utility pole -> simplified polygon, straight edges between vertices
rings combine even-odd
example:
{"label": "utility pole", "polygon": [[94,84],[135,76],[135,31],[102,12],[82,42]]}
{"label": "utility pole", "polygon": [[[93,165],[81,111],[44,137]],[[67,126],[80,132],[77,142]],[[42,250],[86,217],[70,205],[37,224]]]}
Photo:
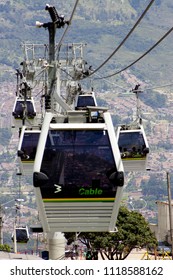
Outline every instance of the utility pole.
{"label": "utility pole", "polygon": [[[53,108],[53,94],[54,86],[57,85],[57,79],[59,82],[59,80],[56,75],[57,73],[57,66],[55,60],[55,41],[56,29],[58,29],[63,28],[65,24],[69,24],[67,20],[66,22],[63,15],[58,15],[58,14],[55,7],[48,4],[46,4],[45,10],[47,10],[48,11],[52,21],[47,23],[42,23],[37,21],[36,24],[37,27],[43,27],[47,29],[48,29],[49,35],[49,59],[48,80],[48,90],[45,95],[45,108],[47,112],[51,111]],[[58,259],[62,257],[62,250],[64,255],[65,245],[65,240],[64,235],[60,232],[49,232],[48,239],[49,237],[49,258],[52,259]],[[58,101],[61,101],[60,97]]]}
{"label": "utility pole", "polygon": [[2,211],[2,207],[0,204],[0,245],[3,245],[3,224]]}
{"label": "utility pole", "polygon": [[16,221],[15,219],[14,226],[14,234],[13,239],[14,237],[13,243],[14,241],[14,246],[13,251],[14,249],[14,253],[17,253],[17,246],[16,233]]}
{"label": "utility pole", "polygon": [[169,172],[165,173],[167,174],[167,185],[168,197],[169,211],[169,215],[170,231],[171,247],[172,261],[173,259],[173,241],[172,226],[172,200],[171,193],[170,180],[170,176]]}

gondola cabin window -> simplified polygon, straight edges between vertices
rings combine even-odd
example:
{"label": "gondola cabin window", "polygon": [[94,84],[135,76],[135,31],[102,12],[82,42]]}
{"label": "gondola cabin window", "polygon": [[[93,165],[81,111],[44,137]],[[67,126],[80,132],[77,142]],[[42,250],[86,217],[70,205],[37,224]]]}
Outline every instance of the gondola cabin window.
{"label": "gondola cabin window", "polygon": [[[107,131],[99,130],[50,130],[47,140],[44,153],[41,167],[41,171],[49,177],[48,182],[41,190],[43,198],[56,198],[60,199],[69,198],[76,198],[99,197],[101,201],[103,197],[108,199],[114,198],[116,194],[116,186],[111,183],[108,176],[114,171],[117,171]],[[61,190],[60,192],[57,191],[56,186],[60,186]]]}
{"label": "gondola cabin window", "polygon": [[[13,115],[15,119],[22,119],[24,116],[24,111],[26,115],[26,116],[31,119],[32,119],[36,116],[36,112],[33,104],[33,100],[31,99],[24,101],[22,98],[21,100],[17,98],[15,104],[14,109],[12,115]],[[25,111],[26,109],[26,113]]]}
{"label": "gondola cabin window", "polygon": [[120,132],[119,136],[119,140],[118,143],[122,159],[138,159],[145,158],[147,153],[147,149],[142,132],[138,131],[139,132],[132,131],[134,132]]}
{"label": "gondola cabin window", "polygon": [[[17,227],[15,228],[16,234],[16,242],[19,243],[27,243],[29,240],[29,235],[28,228],[26,227]],[[14,233],[12,236],[12,240],[14,243]]]}
{"label": "gondola cabin window", "polygon": [[82,109],[82,108],[86,109],[87,106],[96,106],[96,103],[93,96],[91,95],[79,95],[78,97],[76,109]]}
{"label": "gondola cabin window", "polygon": [[36,151],[40,134],[40,132],[29,131],[25,131],[23,137],[23,139],[22,144],[20,150],[19,148],[20,153],[20,155],[18,151],[18,155],[20,156],[22,162],[29,161],[27,162],[34,161],[36,153]]}

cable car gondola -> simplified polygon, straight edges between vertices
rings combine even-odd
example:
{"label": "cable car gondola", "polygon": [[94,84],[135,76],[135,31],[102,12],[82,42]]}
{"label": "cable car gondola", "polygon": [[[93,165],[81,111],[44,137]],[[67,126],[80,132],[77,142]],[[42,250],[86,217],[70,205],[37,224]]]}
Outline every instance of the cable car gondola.
{"label": "cable car gondola", "polygon": [[79,94],[77,97],[75,108],[77,110],[86,110],[87,106],[97,106],[96,98],[95,97],[94,92],[90,92],[92,93],[87,93]]}
{"label": "cable car gondola", "polygon": [[33,172],[33,168],[36,152],[38,141],[40,134],[40,129],[38,128],[32,129],[28,128],[25,126],[23,126],[20,133],[20,136],[18,148],[18,155],[21,167],[22,173],[22,174],[27,175],[32,174]]}
{"label": "cable car gondola", "polygon": [[[122,194],[124,182],[124,172],[116,137],[111,118],[109,113],[96,107],[98,118],[98,122],[92,122],[92,115],[93,110],[91,107],[86,113],[86,123],[77,122],[73,123],[69,120],[62,123],[51,123],[53,113],[46,112],[39,140],[34,166],[33,182],[35,189],[36,199],[43,229],[47,232],[52,231],[76,232],[85,231],[114,231]],[[81,111],[72,111],[77,115],[80,117]],[[89,118],[87,114],[91,114]]]}
{"label": "cable car gondola", "polygon": [[29,119],[33,119],[36,115],[36,110],[34,105],[34,101],[32,97],[28,99],[27,97],[25,101],[24,98],[18,97],[16,97],[14,105],[12,114],[15,119],[21,120],[25,117],[27,117]]}
{"label": "cable car gondola", "polygon": [[145,133],[142,124],[140,124],[133,126],[123,125],[118,127],[117,132],[118,145],[119,147],[122,160],[123,161],[124,171],[145,171],[147,167],[147,163],[149,151],[149,148]]}
{"label": "cable car gondola", "polygon": [[[15,228],[16,234],[16,242],[19,243],[27,243],[29,240],[29,234],[28,227],[26,226],[23,227],[19,226],[21,227],[17,227]],[[12,238],[11,238],[14,243],[14,234],[13,232]]]}

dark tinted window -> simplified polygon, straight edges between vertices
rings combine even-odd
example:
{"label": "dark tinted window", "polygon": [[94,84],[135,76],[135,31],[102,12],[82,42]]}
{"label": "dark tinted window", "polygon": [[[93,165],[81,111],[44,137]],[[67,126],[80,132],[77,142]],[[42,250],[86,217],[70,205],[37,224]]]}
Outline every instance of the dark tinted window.
{"label": "dark tinted window", "polygon": [[28,234],[26,229],[16,229],[16,238],[17,242],[19,242],[23,243],[27,242],[29,238],[28,239]]}
{"label": "dark tinted window", "polygon": [[[102,131],[82,130],[78,131],[70,130],[64,131],[50,131],[47,143],[45,149],[41,167],[41,171],[47,175],[49,179],[48,185],[41,189],[43,197],[59,196],[66,197],[76,197],[84,195],[87,196],[94,196],[99,193],[100,196],[110,197],[115,196],[115,189],[108,180],[108,174],[110,175],[111,170],[116,171],[116,168],[109,139],[106,131]],[[55,195],[55,189],[57,185],[62,187],[62,191]]]}
{"label": "dark tinted window", "polygon": [[78,98],[77,107],[82,107],[91,106],[95,106],[95,102],[93,97],[91,96],[79,96]]}
{"label": "dark tinted window", "polygon": [[27,101],[27,113],[28,117],[32,117],[31,118],[35,116],[36,114],[34,110],[34,107],[32,102],[31,101]]}
{"label": "dark tinted window", "polygon": [[[23,117],[24,105],[24,101],[17,101],[16,104],[15,111],[13,113],[14,117],[18,118],[22,118]],[[33,103],[29,100],[26,101],[27,112],[27,116],[32,118],[33,117],[37,114],[35,113]]]}
{"label": "dark tinted window", "polygon": [[29,132],[25,131],[22,143],[21,150],[23,154],[21,155],[21,159],[25,161],[33,161],[35,158],[36,150],[38,143],[40,133],[38,132]]}
{"label": "dark tinted window", "polygon": [[[27,229],[25,228],[16,228],[16,241],[19,243],[27,243],[29,239],[29,235]],[[14,233],[12,236],[12,240],[14,241]]]}
{"label": "dark tinted window", "polygon": [[140,158],[146,156],[145,151],[146,146],[142,132],[140,131],[134,132],[136,131],[126,132],[120,131],[118,143],[122,158]]}

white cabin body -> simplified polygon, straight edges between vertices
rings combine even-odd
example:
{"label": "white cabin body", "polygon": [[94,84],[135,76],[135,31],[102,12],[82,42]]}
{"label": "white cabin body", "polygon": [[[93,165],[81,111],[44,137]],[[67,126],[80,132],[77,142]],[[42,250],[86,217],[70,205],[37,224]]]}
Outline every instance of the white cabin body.
{"label": "white cabin body", "polygon": [[84,111],[72,111],[68,112],[67,117],[63,122],[52,123],[53,113],[46,113],[40,135],[34,165],[34,174],[33,178],[37,204],[42,225],[45,232],[77,232],[86,231],[91,232],[114,231],[122,196],[124,181],[123,167],[115,133],[110,115],[105,109],[98,107],[89,107]]}
{"label": "white cabin body", "polygon": [[116,133],[121,156],[123,162],[124,170],[128,172],[133,171],[145,171],[147,168],[149,149],[148,142],[142,125],[139,125],[135,127],[125,126],[119,126]]}

